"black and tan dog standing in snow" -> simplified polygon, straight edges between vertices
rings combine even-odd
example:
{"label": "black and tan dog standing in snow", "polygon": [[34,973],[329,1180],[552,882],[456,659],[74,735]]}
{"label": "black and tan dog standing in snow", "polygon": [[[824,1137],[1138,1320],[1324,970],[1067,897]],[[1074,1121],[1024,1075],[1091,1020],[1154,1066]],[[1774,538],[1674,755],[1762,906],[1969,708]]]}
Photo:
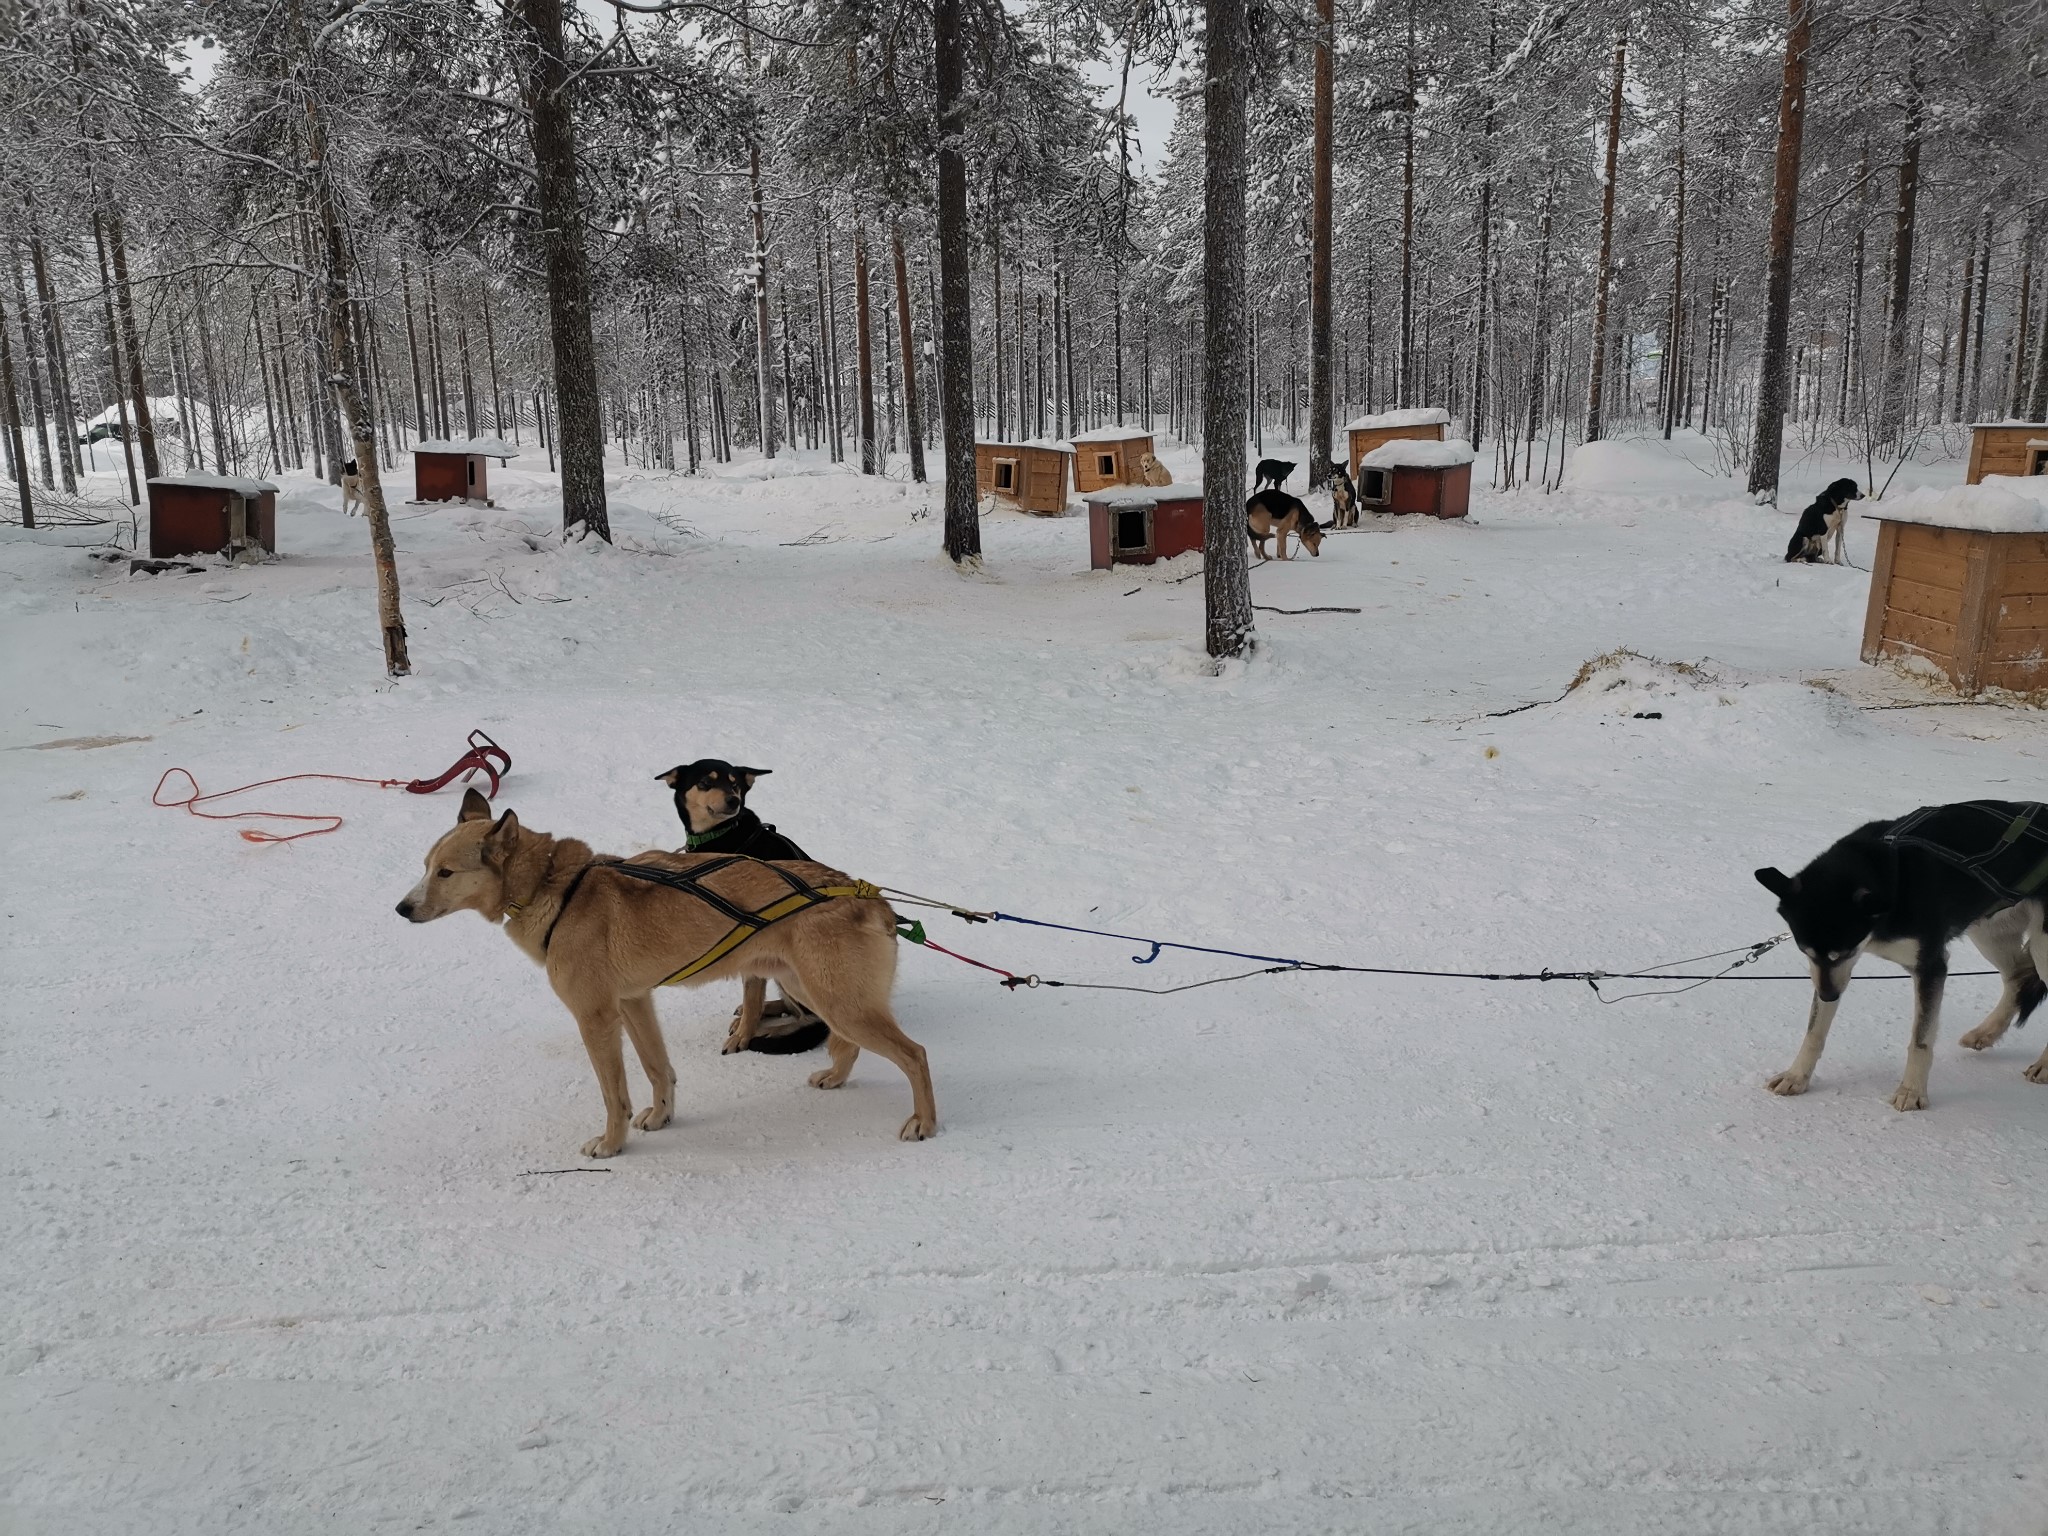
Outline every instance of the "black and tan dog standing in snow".
{"label": "black and tan dog standing in snow", "polygon": [[[666,770],[656,778],[673,790],[676,810],[686,829],[688,852],[738,854],[763,860],[807,860],[808,854],[745,806],[745,797],[759,778],[771,772],[714,759],[702,759]],[[823,1021],[785,998],[767,999],[765,979],[750,975],[744,977],[743,998],[722,1051],[727,1054],[745,1050],[776,1054],[798,1054],[824,1043],[829,1030]]]}
{"label": "black and tan dog standing in snow", "polygon": [[[2048,806],[2023,802],[1977,801],[1921,808],[1898,820],[1871,822],[1846,835],[1793,876],[1768,867],[1754,875],[1778,900],[1778,910],[1811,967],[1814,990],[1805,1038],[1791,1066],[1767,1081],[1770,1091],[1786,1096],[1806,1092],[1836,1012],[1860,955],[1869,952],[1904,967],[1914,978],[1914,1005],[1905,1072],[1891,1103],[1899,1111],[1924,1109],[1951,942],[1966,936],[2004,980],[2001,997],[1984,1021],[1959,1039],[1966,1048],[1984,1051],[2030,1015],[2048,995],[2048,935],[2044,935],[2044,892],[2048,892]],[[2048,1085],[2048,1052],[2023,1072],[2028,1080]]]}

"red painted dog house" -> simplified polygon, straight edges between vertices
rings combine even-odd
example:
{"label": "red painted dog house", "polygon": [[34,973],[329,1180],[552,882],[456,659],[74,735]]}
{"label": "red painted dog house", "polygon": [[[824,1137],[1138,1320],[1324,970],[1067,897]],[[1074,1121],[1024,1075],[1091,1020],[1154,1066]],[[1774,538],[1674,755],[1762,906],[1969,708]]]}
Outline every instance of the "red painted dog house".
{"label": "red painted dog house", "polygon": [[149,552],[152,558],[172,558],[199,554],[228,553],[253,546],[275,553],[276,486],[266,481],[197,474],[154,478],[148,482],[150,509]]}
{"label": "red painted dog house", "polygon": [[1150,564],[1204,548],[1203,487],[1198,483],[1178,483],[1160,487],[1114,487],[1092,492],[1088,496],[1091,568],[1105,570],[1116,564]]}
{"label": "red painted dog house", "polygon": [[1362,510],[1388,513],[1429,515],[1447,519],[1464,517],[1468,514],[1473,447],[1465,440],[1434,441],[1395,439],[1380,444],[1360,458],[1356,487]]}
{"label": "red painted dog house", "polygon": [[423,440],[412,446],[415,459],[415,502],[446,501],[481,502],[487,506],[494,506],[488,487],[487,460],[494,457],[504,461],[518,455],[519,449],[499,439],[482,438],[455,440]]}

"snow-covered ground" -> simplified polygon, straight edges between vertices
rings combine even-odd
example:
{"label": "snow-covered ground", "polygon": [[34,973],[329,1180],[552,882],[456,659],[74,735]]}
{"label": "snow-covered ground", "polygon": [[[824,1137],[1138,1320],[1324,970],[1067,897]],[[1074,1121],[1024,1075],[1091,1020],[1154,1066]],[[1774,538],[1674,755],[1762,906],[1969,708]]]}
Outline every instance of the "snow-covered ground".
{"label": "snow-covered ground", "polygon": [[[1790,517],[1746,505],[1679,447],[1602,445],[1558,496],[1478,496],[1470,524],[1364,528],[1252,577],[1260,604],[1352,613],[1262,614],[1258,660],[1205,675],[1199,585],[1174,571],[1089,573],[1084,522],[990,515],[986,576],[960,576],[940,556],[929,491],[807,464],[675,480],[618,472],[615,549],[553,545],[555,490],[531,458],[492,473],[499,509],[397,509],[415,675],[394,686],[380,671],[363,530],[327,487],[287,476],[275,565],[148,578],[29,542],[0,544],[0,808],[10,832],[0,1070],[0,1527],[26,1533],[459,1529],[476,1532],[2015,1532],[2048,1531],[2048,1092],[2021,1079],[2044,1023],[1977,1057],[1953,1044],[1993,996],[1985,980],[1957,980],[1925,1114],[1894,1113],[1907,995],[1892,979],[1855,988],[1809,1095],[1769,1096],[1804,1023],[1804,987],[1743,982],[1605,1007],[1584,987],[1295,974],[1180,994],[1018,991],[930,951],[903,953],[899,1015],[930,1052],[944,1132],[925,1145],[895,1141],[908,1090],[873,1057],[837,1095],[806,1089],[812,1058],[719,1057],[731,988],[664,996],[680,1116],[602,1166],[578,1158],[600,1103],[572,1023],[527,961],[469,916],[412,929],[390,911],[457,802],[330,783],[258,791],[250,805],[344,814],[341,832],[279,848],[149,804],[159,773],[183,765],[209,790],[302,770],[404,777],[439,771],[479,725],[515,756],[504,798],[529,823],[623,853],[680,839],[658,770],[706,754],[773,768],[754,804],[815,854],[869,880],[1046,919],[1314,959],[1444,969],[1623,967],[1742,945],[1777,928],[1754,866],[1799,863],[1861,819],[1940,799],[2042,796],[2048,731],[2035,713],[1988,707],[1869,710],[1937,695],[1856,662],[1866,575],[1780,563]],[[1131,945],[937,918],[934,939],[1018,972],[1163,986],[1236,968],[1196,956],[1133,967]],[[1584,661],[1620,646],[1700,673],[1626,659],[1554,704]],[[1803,464],[1788,508],[1842,469]],[[1954,462],[1901,480],[1952,484]]]}

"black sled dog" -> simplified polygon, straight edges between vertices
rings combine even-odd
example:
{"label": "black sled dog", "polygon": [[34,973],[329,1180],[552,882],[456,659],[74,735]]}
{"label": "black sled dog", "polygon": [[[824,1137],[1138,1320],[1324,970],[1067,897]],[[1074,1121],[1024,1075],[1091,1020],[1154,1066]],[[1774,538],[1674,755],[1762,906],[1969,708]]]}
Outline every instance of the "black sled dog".
{"label": "black sled dog", "polygon": [[[1806,1091],[1859,956],[1866,951],[1900,965],[1914,977],[1914,1004],[1905,1071],[1891,1102],[1900,1111],[1924,1109],[1951,941],[1965,935],[2004,978],[2003,992],[1989,1015],[1959,1041],[1968,1049],[1985,1050],[2029,1016],[2048,994],[2048,936],[2044,936],[2044,891],[2048,891],[2048,807],[2038,803],[1974,801],[1919,809],[1898,820],[1870,822],[1844,837],[1792,877],[1772,867],[1756,870],[1755,878],[1777,897],[1779,911],[1811,967],[1814,989],[1807,1030],[1793,1064],[1767,1082],[1772,1093],[1795,1096]],[[2048,1084],[2048,1051],[2023,1073],[2032,1082]]]}
{"label": "black sled dog", "polygon": [[[667,770],[656,778],[674,791],[675,808],[686,829],[688,853],[735,853],[762,860],[808,860],[808,854],[745,806],[745,797],[758,778],[771,772],[708,758]],[[786,998],[766,999],[766,980],[751,976],[743,978],[743,1003],[735,1015],[723,1052],[746,1050],[775,1054],[799,1054],[824,1043],[830,1031],[824,1022]]]}

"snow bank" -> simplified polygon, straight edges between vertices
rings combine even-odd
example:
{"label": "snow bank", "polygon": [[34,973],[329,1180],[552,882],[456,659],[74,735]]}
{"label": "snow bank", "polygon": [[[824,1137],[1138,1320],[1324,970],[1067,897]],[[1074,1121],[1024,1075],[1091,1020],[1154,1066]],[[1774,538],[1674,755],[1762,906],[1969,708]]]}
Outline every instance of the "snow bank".
{"label": "snow bank", "polygon": [[1362,416],[1349,422],[1346,427],[1347,431],[1449,424],[1450,416],[1446,409],[1438,407],[1424,407],[1390,411]]}
{"label": "snow bank", "polygon": [[280,488],[272,482],[241,477],[203,474],[182,474],[173,476],[162,476],[149,479],[148,484],[225,490],[246,497],[275,492]]}
{"label": "snow bank", "polygon": [[1444,468],[1473,463],[1475,455],[1472,445],[1467,440],[1454,438],[1444,441],[1398,439],[1379,445],[1360,459],[1360,468]]}
{"label": "snow bank", "polygon": [[1130,439],[1153,436],[1149,429],[1135,425],[1107,426],[1073,434],[1072,443],[1126,441]]}
{"label": "snow bank", "polygon": [[1887,501],[1868,515],[1883,520],[1989,532],[2022,533],[2048,533],[2048,476],[2025,477],[1992,475],[1975,485],[1954,486],[1942,491],[1924,487],[1909,492],[1894,501]]}
{"label": "snow bank", "polygon": [[506,460],[520,456],[522,449],[499,438],[472,438],[474,439],[420,440],[411,445],[411,452],[475,455],[481,455]]}

